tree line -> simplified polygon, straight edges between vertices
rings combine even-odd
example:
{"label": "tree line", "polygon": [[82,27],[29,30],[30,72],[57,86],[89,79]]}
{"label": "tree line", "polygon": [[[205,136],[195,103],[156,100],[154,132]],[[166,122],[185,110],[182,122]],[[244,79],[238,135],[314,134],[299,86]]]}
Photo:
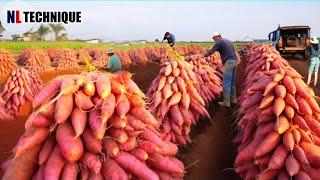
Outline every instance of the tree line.
{"label": "tree line", "polygon": [[[65,27],[60,23],[58,24],[49,24],[47,25],[41,24],[37,30],[33,30],[33,28],[24,33],[23,32],[23,37],[25,37],[29,39],[31,41],[44,41],[46,37],[47,36],[51,33],[54,33],[56,42],[57,41],[66,41],[68,40],[67,33],[63,33],[61,32],[66,31]],[[21,36],[22,35],[16,34],[11,35],[11,36],[13,40],[20,40]]]}

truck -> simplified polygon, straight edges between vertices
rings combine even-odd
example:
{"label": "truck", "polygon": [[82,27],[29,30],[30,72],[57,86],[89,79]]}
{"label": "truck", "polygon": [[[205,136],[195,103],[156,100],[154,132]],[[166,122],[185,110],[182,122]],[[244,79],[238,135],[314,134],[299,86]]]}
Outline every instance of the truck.
{"label": "truck", "polygon": [[290,54],[294,57],[297,53],[298,54],[302,55],[303,59],[308,59],[310,55],[310,27],[305,25],[283,26],[279,25],[277,29],[269,33],[269,40],[280,53],[281,54]]}

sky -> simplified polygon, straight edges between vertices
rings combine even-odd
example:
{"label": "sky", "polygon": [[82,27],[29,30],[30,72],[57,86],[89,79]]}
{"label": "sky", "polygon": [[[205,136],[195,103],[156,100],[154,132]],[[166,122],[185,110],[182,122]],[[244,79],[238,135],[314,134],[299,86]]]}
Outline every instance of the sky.
{"label": "sky", "polygon": [[40,25],[35,23],[7,24],[6,19],[7,10],[12,10],[17,9],[23,11],[29,10],[34,11],[82,11],[82,22],[79,24],[71,24],[65,25],[68,36],[72,39],[89,39],[96,38],[119,41],[128,40],[138,40],[142,39],[149,40],[161,39],[166,31],[173,33],[178,41],[210,41],[212,32],[219,31],[223,36],[231,40],[241,40],[248,36],[255,39],[267,38],[268,33],[276,29],[278,25],[307,25],[311,26],[311,36],[320,36],[320,1],[309,1],[305,2],[293,1],[266,1],[262,2],[254,1],[242,1],[238,2],[232,1],[227,2],[221,1],[169,1],[155,1],[151,2],[145,1],[121,1],[119,2],[111,1],[6,1],[0,0],[0,19],[6,30],[4,34],[5,38],[9,38],[13,34],[21,34],[32,28],[36,29]]}

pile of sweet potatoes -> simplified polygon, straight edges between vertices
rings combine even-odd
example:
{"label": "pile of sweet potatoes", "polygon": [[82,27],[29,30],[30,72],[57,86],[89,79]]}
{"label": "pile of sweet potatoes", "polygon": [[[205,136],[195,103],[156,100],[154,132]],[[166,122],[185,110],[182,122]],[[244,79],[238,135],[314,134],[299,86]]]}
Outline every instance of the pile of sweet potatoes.
{"label": "pile of sweet potatoes", "polygon": [[148,58],[143,50],[144,49],[139,48],[137,49],[131,49],[127,51],[128,54],[132,62],[136,64],[145,64],[149,61]]}
{"label": "pile of sweet potatoes", "polygon": [[42,82],[40,78],[37,73],[33,72],[22,67],[20,67],[16,69],[12,71],[12,72],[7,79],[5,83],[1,92],[1,96],[4,101],[3,107],[4,107],[6,112],[12,115],[17,115],[21,106],[25,104],[25,102],[30,102],[32,101],[35,94],[40,90],[42,83]]}
{"label": "pile of sweet potatoes", "polygon": [[77,68],[79,67],[77,58],[76,54],[73,50],[69,49],[60,49],[60,50],[56,52],[55,56],[53,56],[52,63],[52,67],[56,67],[56,69],[61,70],[73,68]]}
{"label": "pile of sweet potatoes", "polygon": [[180,144],[186,144],[189,140],[190,127],[192,123],[195,124],[201,115],[209,117],[209,114],[205,108],[205,102],[197,90],[195,86],[198,82],[197,75],[192,71],[192,67],[187,61],[177,61],[173,60],[173,61],[163,63],[159,74],[153,81],[148,90],[149,104],[150,110],[161,124],[161,128],[163,131],[163,139]]}
{"label": "pile of sweet potatoes", "polygon": [[0,49],[0,77],[6,77],[10,74],[13,69],[17,68],[17,64],[16,61],[11,53],[6,50],[2,49]]}
{"label": "pile of sweet potatoes", "polygon": [[314,98],[314,95],[303,81],[301,75],[288,64],[271,45],[251,45],[248,49],[244,59],[247,63],[245,74],[245,80],[242,93],[239,99],[240,104],[239,111],[239,119],[238,124],[239,132],[234,141],[238,146],[238,153],[235,160],[235,171],[243,178],[248,180],[253,179],[299,179],[297,180],[319,179],[320,175],[320,109]]}
{"label": "pile of sweet potatoes", "polygon": [[25,132],[20,138],[14,149],[14,157],[6,162],[1,166],[5,170],[4,179],[109,179],[182,179],[184,175],[184,164],[174,157],[178,150],[176,145],[162,140],[158,131],[160,124],[145,107],[144,94],[132,80],[129,72],[120,71],[115,74],[109,74],[93,72],[84,74],[59,76],[48,83],[36,96],[33,101],[34,112],[30,115],[25,124]]}
{"label": "pile of sweet potatoes", "polygon": [[39,72],[47,70],[52,70],[50,57],[48,55],[46,51],[42,50],[34,49],[32,49],[28,48],[30,49],[25,49],[19,56],[17,61],[19,65],[24,66],[28,69],[33,70],[31,71]]}
{"label": "pile of sweet potatoes", "polygon": [[197,90],[206,103],[207,104],[211,101],[212,101],[219,97],[222,91],[222,84],[221,80],[222,76],[220,72],[217,71],[215,66],[211,66],[205,59],[206,58],[202,58],[194,59],[196,58],[191,58],[189,62],[192,68],[192,69],[195,73],[197,75],[198,83],[195,85]]}

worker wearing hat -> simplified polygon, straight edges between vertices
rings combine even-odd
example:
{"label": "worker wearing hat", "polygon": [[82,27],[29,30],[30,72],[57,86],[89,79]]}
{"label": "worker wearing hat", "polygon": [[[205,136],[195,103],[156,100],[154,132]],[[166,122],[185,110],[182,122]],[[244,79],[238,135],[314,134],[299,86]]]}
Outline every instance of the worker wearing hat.
{"label": "worker wearing hat", "polygon": [[223,96],[224,100],[223,101],[218,103],[219,105],[227,107],[230,107],[230,102],[234,103],[235,104],[237,103],[236,94],[236,89],[235,84],[237,65],[237,58],[235,50],[233,45],[232,42],[224,38],[222,38],[221,34],[218,32],[214,32],[212,36],[212,37],[215,42],[214,46],[208,51],[203,54],[199,55],[196,55],[196,57],[205,57],[209,56],[215,52],[217,51],[219,52],[224,66],[223,81]]}
{"label": "worker wearing hat", "polygon": [[166,32],[162,41],[162,42],[166,40],[167,40],[168,43],[172,48],[175,44],[175,36],[169,32]]}
{"label": "worker wearing hat", "polygon": [[313,72],[315,77],[314,82],[314,86],[316,86],[318,78],[319,60],[319,41],[317,37],[313,37],[310,41],[311,42],[310,49],[310,56],[311,54],[310,61],[308,75],[307,84],[309,85],[311,81],[312,74]]}
{"label": "worker wearing hat", "polygon": [[113,49],[112,50],[111,48],[107,50],[107,53],[109,57],[107,68],[107,70],[111,72],[115,72],[121,70],[121,62],[119,58],[115,53]]}

